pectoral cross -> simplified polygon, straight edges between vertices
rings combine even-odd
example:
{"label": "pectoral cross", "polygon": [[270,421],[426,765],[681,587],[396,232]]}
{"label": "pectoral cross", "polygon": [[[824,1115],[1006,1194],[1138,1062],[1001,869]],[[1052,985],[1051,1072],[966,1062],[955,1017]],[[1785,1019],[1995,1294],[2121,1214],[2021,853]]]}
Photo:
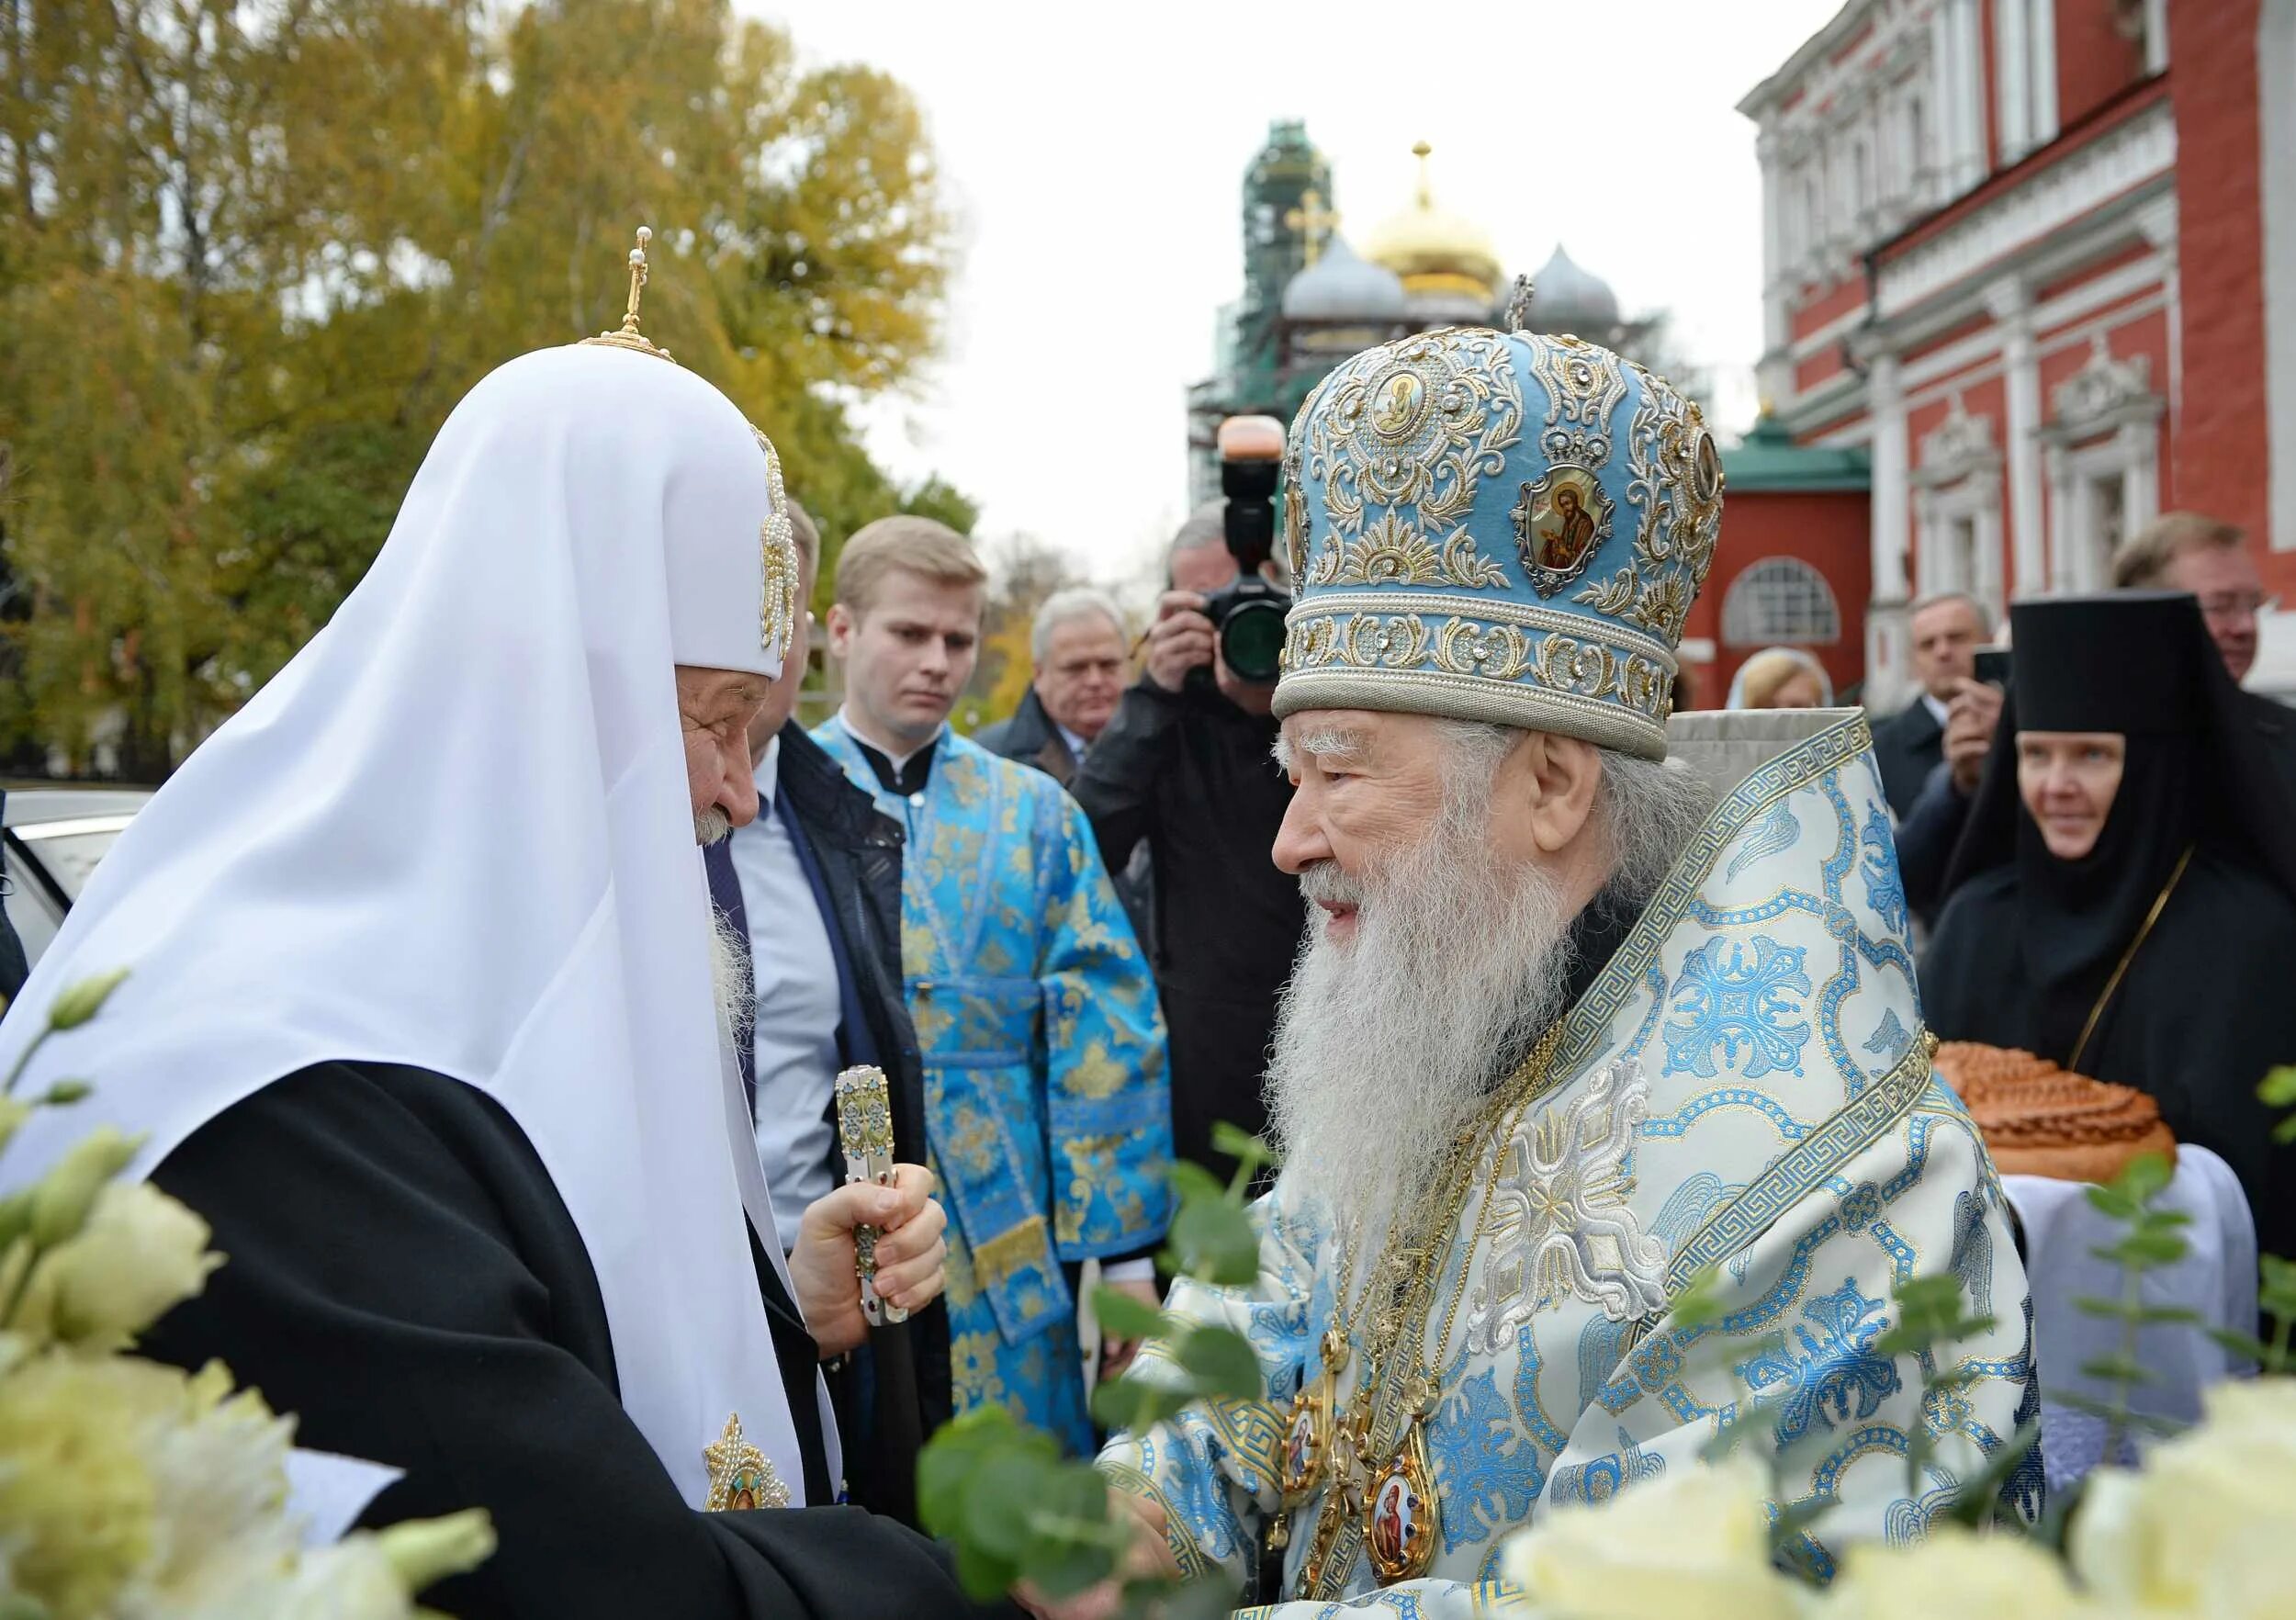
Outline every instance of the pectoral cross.
{"label": "pectoral cross", "polygon": [[1323,199],[1316,189],[1311,187],[1303,192],[1300,207],[1288,210],[1283,219],[1288,228],[1300,232],[1303,238],[1304,264],[1309,266],[1315,264],[1319,257],[1322,242],[1341,223],[1341,214],[1323,208]]}

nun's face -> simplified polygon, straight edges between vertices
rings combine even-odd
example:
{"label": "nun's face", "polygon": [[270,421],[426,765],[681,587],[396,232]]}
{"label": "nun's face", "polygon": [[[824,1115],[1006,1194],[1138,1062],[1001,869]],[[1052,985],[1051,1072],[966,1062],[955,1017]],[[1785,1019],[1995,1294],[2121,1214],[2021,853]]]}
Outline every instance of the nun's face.
{"label": "nun's face", "polygon": [[2020,796],[2041,830],[2050,855],[2063,861],[2077,861],[2092,851],[2106,824],[2123,773],[2126,740],[2121,734],[2023,731],[2017,733]]}
{"label": "nun's face", "polygon": [[1814,710],[1821,705],[1822,695],[1817,678],[1805,669],[1797,672],[1775,688],[1767,703],[1760,706],[1773,709]]}

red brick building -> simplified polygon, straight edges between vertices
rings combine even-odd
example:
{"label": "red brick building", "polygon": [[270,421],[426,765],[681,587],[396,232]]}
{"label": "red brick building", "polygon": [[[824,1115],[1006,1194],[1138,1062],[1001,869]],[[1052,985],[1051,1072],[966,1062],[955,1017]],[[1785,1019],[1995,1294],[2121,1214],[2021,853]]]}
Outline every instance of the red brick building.
{"label": "red brick building", "polygon": [[[1865,452],[1872,474],[1863,568],[1831,565],[1832,590],[1861,593],[1867,697],[1886,707],[1905,692],[1907,603],[1934,590],[1966,589],[1998,612],[2012,597],[2098,587],[2120,537],[2168,506],[2199,508],[2243,524],[2257,541],[2269,588],[2296,608],[2296,0],[1853,0],[1740,105],[1757,124],[1764,182],[1766,397],[1795,445]],[[2257,682],[2296,690],[2296,613],[2268,621]]]}

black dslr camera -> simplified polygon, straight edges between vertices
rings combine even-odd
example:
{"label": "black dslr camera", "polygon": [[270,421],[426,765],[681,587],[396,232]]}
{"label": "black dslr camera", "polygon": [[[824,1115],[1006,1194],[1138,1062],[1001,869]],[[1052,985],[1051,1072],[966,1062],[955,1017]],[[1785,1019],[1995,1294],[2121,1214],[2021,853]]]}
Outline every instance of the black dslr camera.
{"label": "black dslr camera", "polygon": [[1268,415],[1229,417],[1219,428],[1217,444],[1221,458],[1225,543],[1238,568],[1238,578],[1208,597],[1205,612],[1215,626],[1222,661],[1239,681],[1256,685],[1270,685],[1277,680],[1291,593],[1264,578],[1259,571],[1271,555],[1276,531],[1275,498],[1284,443],[1282,424]]}

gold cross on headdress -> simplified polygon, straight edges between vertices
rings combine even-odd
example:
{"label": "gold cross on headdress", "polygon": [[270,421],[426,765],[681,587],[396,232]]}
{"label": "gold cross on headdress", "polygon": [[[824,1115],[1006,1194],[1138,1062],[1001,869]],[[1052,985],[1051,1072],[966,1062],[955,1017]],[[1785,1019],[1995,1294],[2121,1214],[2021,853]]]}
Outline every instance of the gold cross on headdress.
{"label": "gold cross on headdress", "polygon": [[636,231],[636,243],[628,255],[630,280],[625,313],[621,327],[580,341],[584,343],[617,347],[674,362],[671,354],[648,341],[639,331],[639,309],[642,291],[648,278],[647,247],[653,234],[649,227],[641,225]]}
{"label": "gold cross on headdress", "polygon": [[1302,232],[1304,246],[1304,264],[1310,267],[1317,263],[1322,242],[1340,224],[1342,216],[1336,211],[1327,211],[1323,207],[1323,199],[1316,189],[1311,187],[1302,193],[1300,206],[1287,211],[1283,219],[1288,228]]}
{"label": "gold cross on headdress", "polygon": [[1518,274],[1514,281],[1514,289],[1507,309],[1508,329],[1513,332],[1528,332],[1534,289],[1533,277],[1527,274]]}

